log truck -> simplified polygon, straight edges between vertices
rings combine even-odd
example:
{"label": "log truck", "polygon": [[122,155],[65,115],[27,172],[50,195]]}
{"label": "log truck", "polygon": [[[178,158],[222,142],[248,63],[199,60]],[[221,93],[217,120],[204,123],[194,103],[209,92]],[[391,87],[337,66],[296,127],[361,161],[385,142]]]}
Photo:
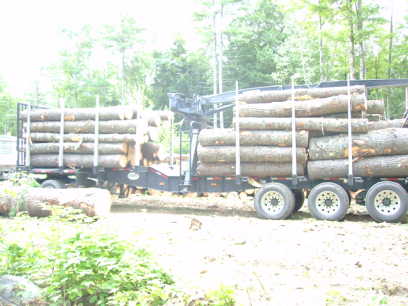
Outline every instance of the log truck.
{"label": "log truck", "polygon": [[[236,174],[232,176],[197,176],[197,154],[198,136],[213,114],[236,107],[235,99],[238,95],[251,90],[265,91],[290,89],[290,86],[270,86],[257,88],[242,89],[221,94],[190,98],[178,93],[169,93],[170,110],[182,116],[184,121],[184,133],[188,134],[189,158],[187,163],[163,165],[139,166],[112,169],[97,167],[86,169],[31,167],[27,155],[28,140],[24,135],[22,112],[36,107],[19,103],[17,111],[17,170],[44,175],[40,182],[43,187],[62,188],[68,183],[73,181],[80,186],[87,186],[94,181],[99,186],[111,186],[117,183],[121,188],[121,195],[125,190],[124,186],[130,186],[179,193],[194,192],[198,193],[217,192],[236,192],[257,188],[254,201],[254,206],[259,217],[270,219],[285,219],[301,208],[307,195],[309,208],[315,218],[327,220],[341,220],[350,206],[351,193],[357,193],[356,204],[365,205],[372,219],[381,222],[396,222],[404,216],[408,209],[408,177],[389,178],[355,177],[351,169],[347,177],[327,180],[314,180],[304,176],[293,175],[285,178],[259,178],[242,176],[240,172],[239,145],[239,125],[236,129]],[[325,82],[315,85],[306,85],[291,87],[296,88],[314,87],[318,88],[359,85],[363,85],[368,89],[390,87],[408,87],[408,79],[390,79],[388,80],[358,80]],[[320,194],[325,194],[325,199],[321,204],[319,198]],[[292,160],[292,167],[296,169],[296,156]],[[180,147],[183,138],[180,132]],[[292,133],[295,133],[294,123]],[[291,150],[296,153],[296,147]],[[351,117],[349,108],[349,122]],[[348,137],[352,137],[350,130]]]}

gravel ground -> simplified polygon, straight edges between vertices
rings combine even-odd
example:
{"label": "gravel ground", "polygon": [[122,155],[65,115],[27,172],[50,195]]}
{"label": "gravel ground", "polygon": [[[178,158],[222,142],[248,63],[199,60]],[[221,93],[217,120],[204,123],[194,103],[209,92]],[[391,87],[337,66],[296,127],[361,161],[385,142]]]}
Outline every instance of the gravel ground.
{"label": "gravel ground", "polygon": [[242,305],[408,305],[408,224],[396,224],[376,223],[361,209],[351,209],[344,222],[333,222],[319,221],[312,218],[305,207],[288,220],[274,221],[257,218],[251,202],[213,197],[207,198],[185,198],[165,196],[136,196],[128,199],[116,201],[109,218],[99,223],[124,238],[140,240],[140,244],[152,252],[157,261],[174,276],[177,282],[192,294],[198,294],[216,289],[223,285],[233,288],[237,302]]}

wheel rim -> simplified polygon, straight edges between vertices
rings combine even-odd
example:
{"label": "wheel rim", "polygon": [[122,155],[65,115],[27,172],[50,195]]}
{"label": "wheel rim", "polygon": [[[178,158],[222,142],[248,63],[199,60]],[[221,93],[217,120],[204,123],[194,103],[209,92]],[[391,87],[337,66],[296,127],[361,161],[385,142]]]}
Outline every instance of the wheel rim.
{"label": "wheel rim", "polygon": [[374,205],[377,211],[384,215],[393,215],[399,208],[401,204],[401,200],[399,196],[395,191],[389,190],[384,190],[379,192],[378,192],[374,199]]}
{"label": "wheel rim", "polygon": [[330,191],[322,191],[324,192],[320,192],[316,198],[316,208],[321,214],[326,216],[330,216],[337,212],[340,208],[341,205],[339,196],[334,192]]}
{"label": "wheel rim", "polygon": [[285,200],[282,194],[276,191],[267,191],[263,196],[261,200],[261,205],[264,210],[270,214],[274,215],[280,213],[284,208],[285,204]]}

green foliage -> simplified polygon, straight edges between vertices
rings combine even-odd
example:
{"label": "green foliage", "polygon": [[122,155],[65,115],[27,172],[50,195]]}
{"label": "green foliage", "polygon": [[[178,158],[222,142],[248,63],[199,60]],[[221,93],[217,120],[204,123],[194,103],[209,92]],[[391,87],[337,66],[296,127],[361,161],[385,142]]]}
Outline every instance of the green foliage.
{"label": "green foliage", "polygon": [[126,305],[131,302],[138,304],[163,305],[171,296],[170,286],[173,282],[170,276],[156,267],[151,261],[148,254],[142,250],[132,250],[131,246],[118,240],[114,237],[106,235],[88,235],[77,233],[76,235],[65,240],[54,251],[50,260],[52,272],[49,279],[49,285],[46,290],[48,299],[54,303],[62,304],[70,300],[70,304],[81,305]]}
{"label": "green foliage", "polygon": [[14,217],[20,212],[26,210],[26,202],[27,188],[38,187],[39,185],[32,175],[21,172],[15,172],[9,180],[0,186],[0,195],[3,195],[10,200],[10,210],[8,214],[9,217]]}
{"label": "green foliage", "polygon": [[225,66],[225,77],[227,81],[228,88],[233,88],[235,80],[239,80],[240,88],[269,85],[275,81],[272,76],[272,73],[277,71],[277,63],[279,59],[277,56],[277,51],[279,47],[286,40],[285,25],[285,16],[274,3],[268,0],[262,0],[256,2],[255,6],[251,6],[245,7],[245,14],[234,19],[229,26],[226,33],[228,44],[225,53],[227,60]]}
{"label": "green foliage", "polygon": [[0,78],[0,134],[11,135],[16,135],[16,113],[17,101],[7,90],[6,85]]}
{"label": "green foliage", "polygon": [[188,52],[185,46],[185,41],[181,39],[177,39],[170,50],[162,52],[158,52],[154,53],[155,71],[156,71],[154,81],[152,85],[151,96],[152,100],[155,101],[154,107],[160,109],[168,107],[168,99],[167,94],[173,92],[179,92],[191,97],[195,94],[200,95],[208,94],[210,87],[210,72],[209,61],[203,52],[199,51],[193,52]]}
{"label": "green foliage", "polygon": [[38,263],[41,259],[42,255],[40,251],[36,248],[32,247],[23,247],[17,243],[13,243],[7,244],[0,239],[0,275],[7,274],[19,276],[22,275],[28,275],[34,272],[38,268]]}
{"label": "green foliage", "polygon": [[234,296],[234,291],[231,287],[222,286],[216,290],[210,292],[206,294],[206,298],[209,300],[211,305],[216,306],[232,306],[236,304]]}
{"label": "green foliage", "polygon": [[51,214],[48,218],[55,221],[60,222],[67,222],[87,224],[93,223],[99,219],[95,216],[96,217],[89,217],[80,209],[73,208],[71,207],[67,207],[56,205],[50,205],[44,204],[44,208],[51,210]]}
{"label": "green foliage", "polygon": [[14,186],[33,187],[40,187],[40,185],[32,174],[23,172],[16,172],[9,178],[9,182]]}

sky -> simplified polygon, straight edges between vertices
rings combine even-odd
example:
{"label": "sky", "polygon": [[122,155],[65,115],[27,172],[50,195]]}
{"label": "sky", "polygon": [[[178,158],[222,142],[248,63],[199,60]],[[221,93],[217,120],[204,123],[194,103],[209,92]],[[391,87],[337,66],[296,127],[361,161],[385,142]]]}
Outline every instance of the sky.
{"label": "sky", "polygon": [[[99,25],[114,23],[123,15],[129,15],[136,18],[140,25],[148,30],[154,47],[164,47],[169,46],[176,36],[182,36],[192,45],[197,45],[199,40],[194,30],[192,12],[196,10],[198,0],[78,0],[0,0],[0,75],[8,84],[10,89],[14,95],[21,96],[24,92],[33,90],[35,81],[40,79],[41,67],[47,66],[56,60],[58,53],[64,46],[64,42],[61,38],[60,31],[64,28],[79,28],[85,24]],[[384,6],[389,7],[393,1],[397,18],[408,13],[408,0],[377,0]],[[384,13],[388,15],[386,9]]]}
{"label": "sky", "polygon": [[0,75],[8,84],[11,91],[15,94],[34,88],[34,81],[40,78],[40,69],[56,60],[58,53],[64,46],[64,42],[61,38],[60,31],[64,28],[79,28],[85,24],[91,24],[95,26],[114,23],[118,21],[121,15],[129,15],[135,18],[142,27],[148,29],[152,43],[156,47],[164,47],[169,45],[178,34],[193,42],[198,39],[194,33],[192,12],[194,11],[194,2],[190,0],[177,0],[173,1],[159,0],[117,0],[113,1],[99,0],[72,0],[68,1],[56,0],[39,0],[35,1],[29,0],[0,0]]}

